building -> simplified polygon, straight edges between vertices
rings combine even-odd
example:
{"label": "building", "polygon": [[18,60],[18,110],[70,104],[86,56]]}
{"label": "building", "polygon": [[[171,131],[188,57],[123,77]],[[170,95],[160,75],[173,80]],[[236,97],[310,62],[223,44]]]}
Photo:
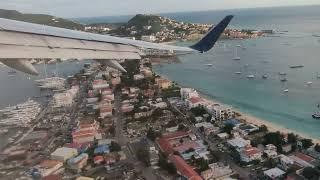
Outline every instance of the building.
{"label": "building", "polygon": [[191,132],[177,131],[175,132],[169,133],[162,135],[162,137],[156,140],[157,143],[161,151],[168,155],[174,152],[174,150],[173,148],[178,146],[182,144],[180,143],[181,139],[190,139],[189,135],[190,133]]}
{"label": "building", "polygon": [[105,154],[110,152],[110,149],[108,145],[99,145],[98,147],[94,149],[94,154]]}
{"label": "building", "polygon": [[170,155],[168,158],[170,162],[172,162],[175,166],[177,170],[177,173],[183,178],[193,180],[202,180],[202,179],[196,171],[188,164],[179,156],[175,155]]}
{"label": "building", "polygon": [[63,166],[63,162],[62,161],[54,160],[43,160],[40,164],[35,167],[40,174],[42,178],[43,177],[48,176],[55,173],[56,172]]}
{"label": "building", "polygon": [[173,83],[169,80],[161,78],[156,78],[155,80],[155,84],[161,89],[168,89],[172,84]]}
{"label": "building", "polygon": [[278,154],[277,155],[277,150],[276,146],[272,144],[269,144],[265,146],[264,152],[267,156],[269,158],[276,158]]}
{"label": "building", "polygon": [[250,140],[246,140],[242,138],[238,137],[235,138],[227,141],[227,142],[230,146],[234,148],[239,152],[244,148],[247,146],[250,146],[250,142],[251,144]]}
{"label": "building", "polygon": [[263,172],[264,175],[267,180],[279,180],[283,178],[285,174],[285,172],[278,168],[274,168],[267,170]]}
{"label": "building", "polygon": [[88,154],[84,153],[80,154],[79,156],[72,158],[70,158],[67,162],[67,163],[71,169],[79,171],[85,166],[87,165],[88,158]]}
{"label": "building", "polygon": [[144,79],[145,78],[143,74],[135,74],[133,77],[133,78],[135,81]]}
{"label": "building", "polygon": [[69,159],[78,155],[78,153],[77,149],[73,148],[62,147],[57,149],[52,153],[51,154],[51,159],[60,161],[64,162]]}
{"label": "building", "polygon": [[197,91],[191,88],[182,88],[180,89],[180,93],[182,100],[184,100],[188,99],[192,97],[199,97],[199,95]]}
{"label": "building", "polygon": [[189,109],[197,107],[202,106],[205,104],[202,98],[200,97],[194,97],[194,96],[186,100],[187,105],[189,108]]}
{"label": "building", "polygon": [[260,161],[262,156],[262,154],[260,150],[258,148],[254,147],[247,146],[241,150],[240,153],[240,158],[242,162],[249,163],[253,161]]}
{"label": "building", "polygon": [[80,130],[82,129],[79,130],[72,133],[73,142],[75,143],[79,143],[80,144],[85,143],[94,142],[95,138],[97,137],[98,140],[99,134],[97,131],[98,130]]}
{"label": "building", "polygon": [[152,42],[156,41],[156,37],[152,35],[145,35],[141,36],[141,38],[142,41]]}
{"label": "building", "polygon": [[100,108],[100,112],[99,110],[100,114],[99,117],[102,118],[111,117],[113,112],[113,109],[112,108],[104,107],[105,108]]}
{"label": "building", "polygon": [[228,177],[233,174],[233,173],[232,169],[228,166],[222,166],[216,163],[208,165],[211,168],[205,171],[201,172],[201,177],[205,180],[219,179],[223,179]]}
{"label": "building", "polygon": [[289,157],[282,154],[281,154],[278,156],[279,160],[279,167],[284,170],[287,170],[294,165],[294,161],[290,158]]}
{"label": "building", "polygon": [[211,113],[213,117],[217,120],[223,120],[230,119],[234,117],[234,111],[233,113],[232,108],[224,105],[214,104],[216,105],[213,105],[211,109],[210,108],[208,112]]}

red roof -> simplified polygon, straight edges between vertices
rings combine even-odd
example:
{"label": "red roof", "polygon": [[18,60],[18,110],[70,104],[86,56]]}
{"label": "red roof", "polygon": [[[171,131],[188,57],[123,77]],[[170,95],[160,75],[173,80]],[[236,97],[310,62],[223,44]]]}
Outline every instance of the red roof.
{"label": "red roof", "polygon": [[310,162],[314,160],[315,159],[305,154],[301,153],[297,153],[295,156],[307,162]]}
{"label": "red roof", "polygon": [[199,97],[192,97],[188,100],[193,104],[198,103],[204,101]]}
{"label": "red roof", "polygon": [[95,156],[94,159],[94,163],[97,163],[95,164],[100,163],[104,161],[104,157],[102,156]]}
{"label": "red roof", "polygon": [[165,154],[170,154],[174,152],[174,151],[171,145],[168,140],[164,138],[161,138],[157,140],[157,142],[162,152],[167,153]]}
{"label": "red roof", "polygon": [[93,136],[98,132],[95,130],[87,130],[85,131],[81,130],[79,131],[73,132],[72,135],[73,138],[82,136],[86,136],[91,135],[89,136]]}
{"label": "red roof", "polygon": [[195,149],[201,146],[196,142],[192,141],[189,142],[185,143],[184,143],[180,146],[175,147],[173,148],[175,151],[182,152],[189,150],[191,148]]}
{"label": "red roof", "polygon": [[198,173],[194,171],[194,169],[183,160],[180,156],[174,155],[170,155],[169,158],[170,161],[174,164],[177,169],[178,172],[183,176],[189,178],[187,179],[198,180],[202,180],[202,179],[198,174]]}
{"label": "red roof", "polygon": [[184,137],[189,136],[190,132],[189,130],[188,132],[182,131],[178,131],[170,133],[169,133],[162,135],[162,139],[163,138],[170,140]]}
{"label": "red roof", "polygon": [[244,149],[244,153],[248,156],[251,156],[255,154],[260,153],[260,150],[257,148],[253,147],[249,147]]}
{"label": "red roof", "polygon": [[104,107],[105,108],[100,108],[100,111],[101,113],[112,112],[112,108],[108,108]]}

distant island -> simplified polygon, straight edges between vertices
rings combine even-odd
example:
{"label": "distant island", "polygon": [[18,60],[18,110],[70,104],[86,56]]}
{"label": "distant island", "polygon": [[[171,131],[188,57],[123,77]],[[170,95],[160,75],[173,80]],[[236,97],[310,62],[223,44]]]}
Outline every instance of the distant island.
{"label": "distant island", "polygon": [[[85,31],[90,32],[104,34],[108,34],[136,39],[152,42],[162,42],[179,41],[196,40],[200,38],[204,34],[208,31],[212,24],[203,24],[195,23],[179,22],[175,20],[157,15],[152,15],[138,14],[135,16],[126,23],[120,23],[112,24],[108,23],[90,24],[85,26]],[[263,35],[268,32],[263,31],[249,30],[245,30],[227,29],[223,34],[222,38],[229,39],[244,39],[255,38]]]}

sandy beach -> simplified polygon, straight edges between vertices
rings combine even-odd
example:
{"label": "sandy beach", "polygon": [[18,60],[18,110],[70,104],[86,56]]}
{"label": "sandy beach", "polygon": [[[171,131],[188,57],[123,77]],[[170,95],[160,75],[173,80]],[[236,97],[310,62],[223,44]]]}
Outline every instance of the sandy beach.
{"label": "sandy beach", "polygon": [[[283,127],[280,125],[273,123],[270,122],[266,120],[259,118],[256,117],[246,113],[244,113],[236,109],[232,109],[237,113],[242,115],[237,117],[238,119],[246,121],[247,123],[251,123],[258,126],[264,125],[268,127],[268,130],[272,132],[276,132],[278,131],[284,134],[293,133],[303,138],[305,138],[312,139],[314,144],[320,144],[320,139],[314,138],[308,135]],[[206,101],[209,103],[219,104],[223,105],[227,105],[226,104],[219,102],[199,92],[201,97]]]}

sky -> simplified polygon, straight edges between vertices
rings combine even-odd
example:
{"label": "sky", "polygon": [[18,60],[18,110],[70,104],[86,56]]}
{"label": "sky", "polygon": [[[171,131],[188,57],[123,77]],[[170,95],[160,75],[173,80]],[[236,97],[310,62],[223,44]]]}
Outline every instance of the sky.
{"label": "sky", "polygon": [[125,15],[129,15],[141,13],[145,14],[174,12],[193,11],[213,10],[224,9],[232,9],[247,8],[264,7],[287,6],[312,5],[316,4],[320,6],[320,0],[0,0],[0,9],[6,9],[17,10],[26,13],[37,13],[48,14],[56,16],[68,18],[85,17],[108,16]]}

